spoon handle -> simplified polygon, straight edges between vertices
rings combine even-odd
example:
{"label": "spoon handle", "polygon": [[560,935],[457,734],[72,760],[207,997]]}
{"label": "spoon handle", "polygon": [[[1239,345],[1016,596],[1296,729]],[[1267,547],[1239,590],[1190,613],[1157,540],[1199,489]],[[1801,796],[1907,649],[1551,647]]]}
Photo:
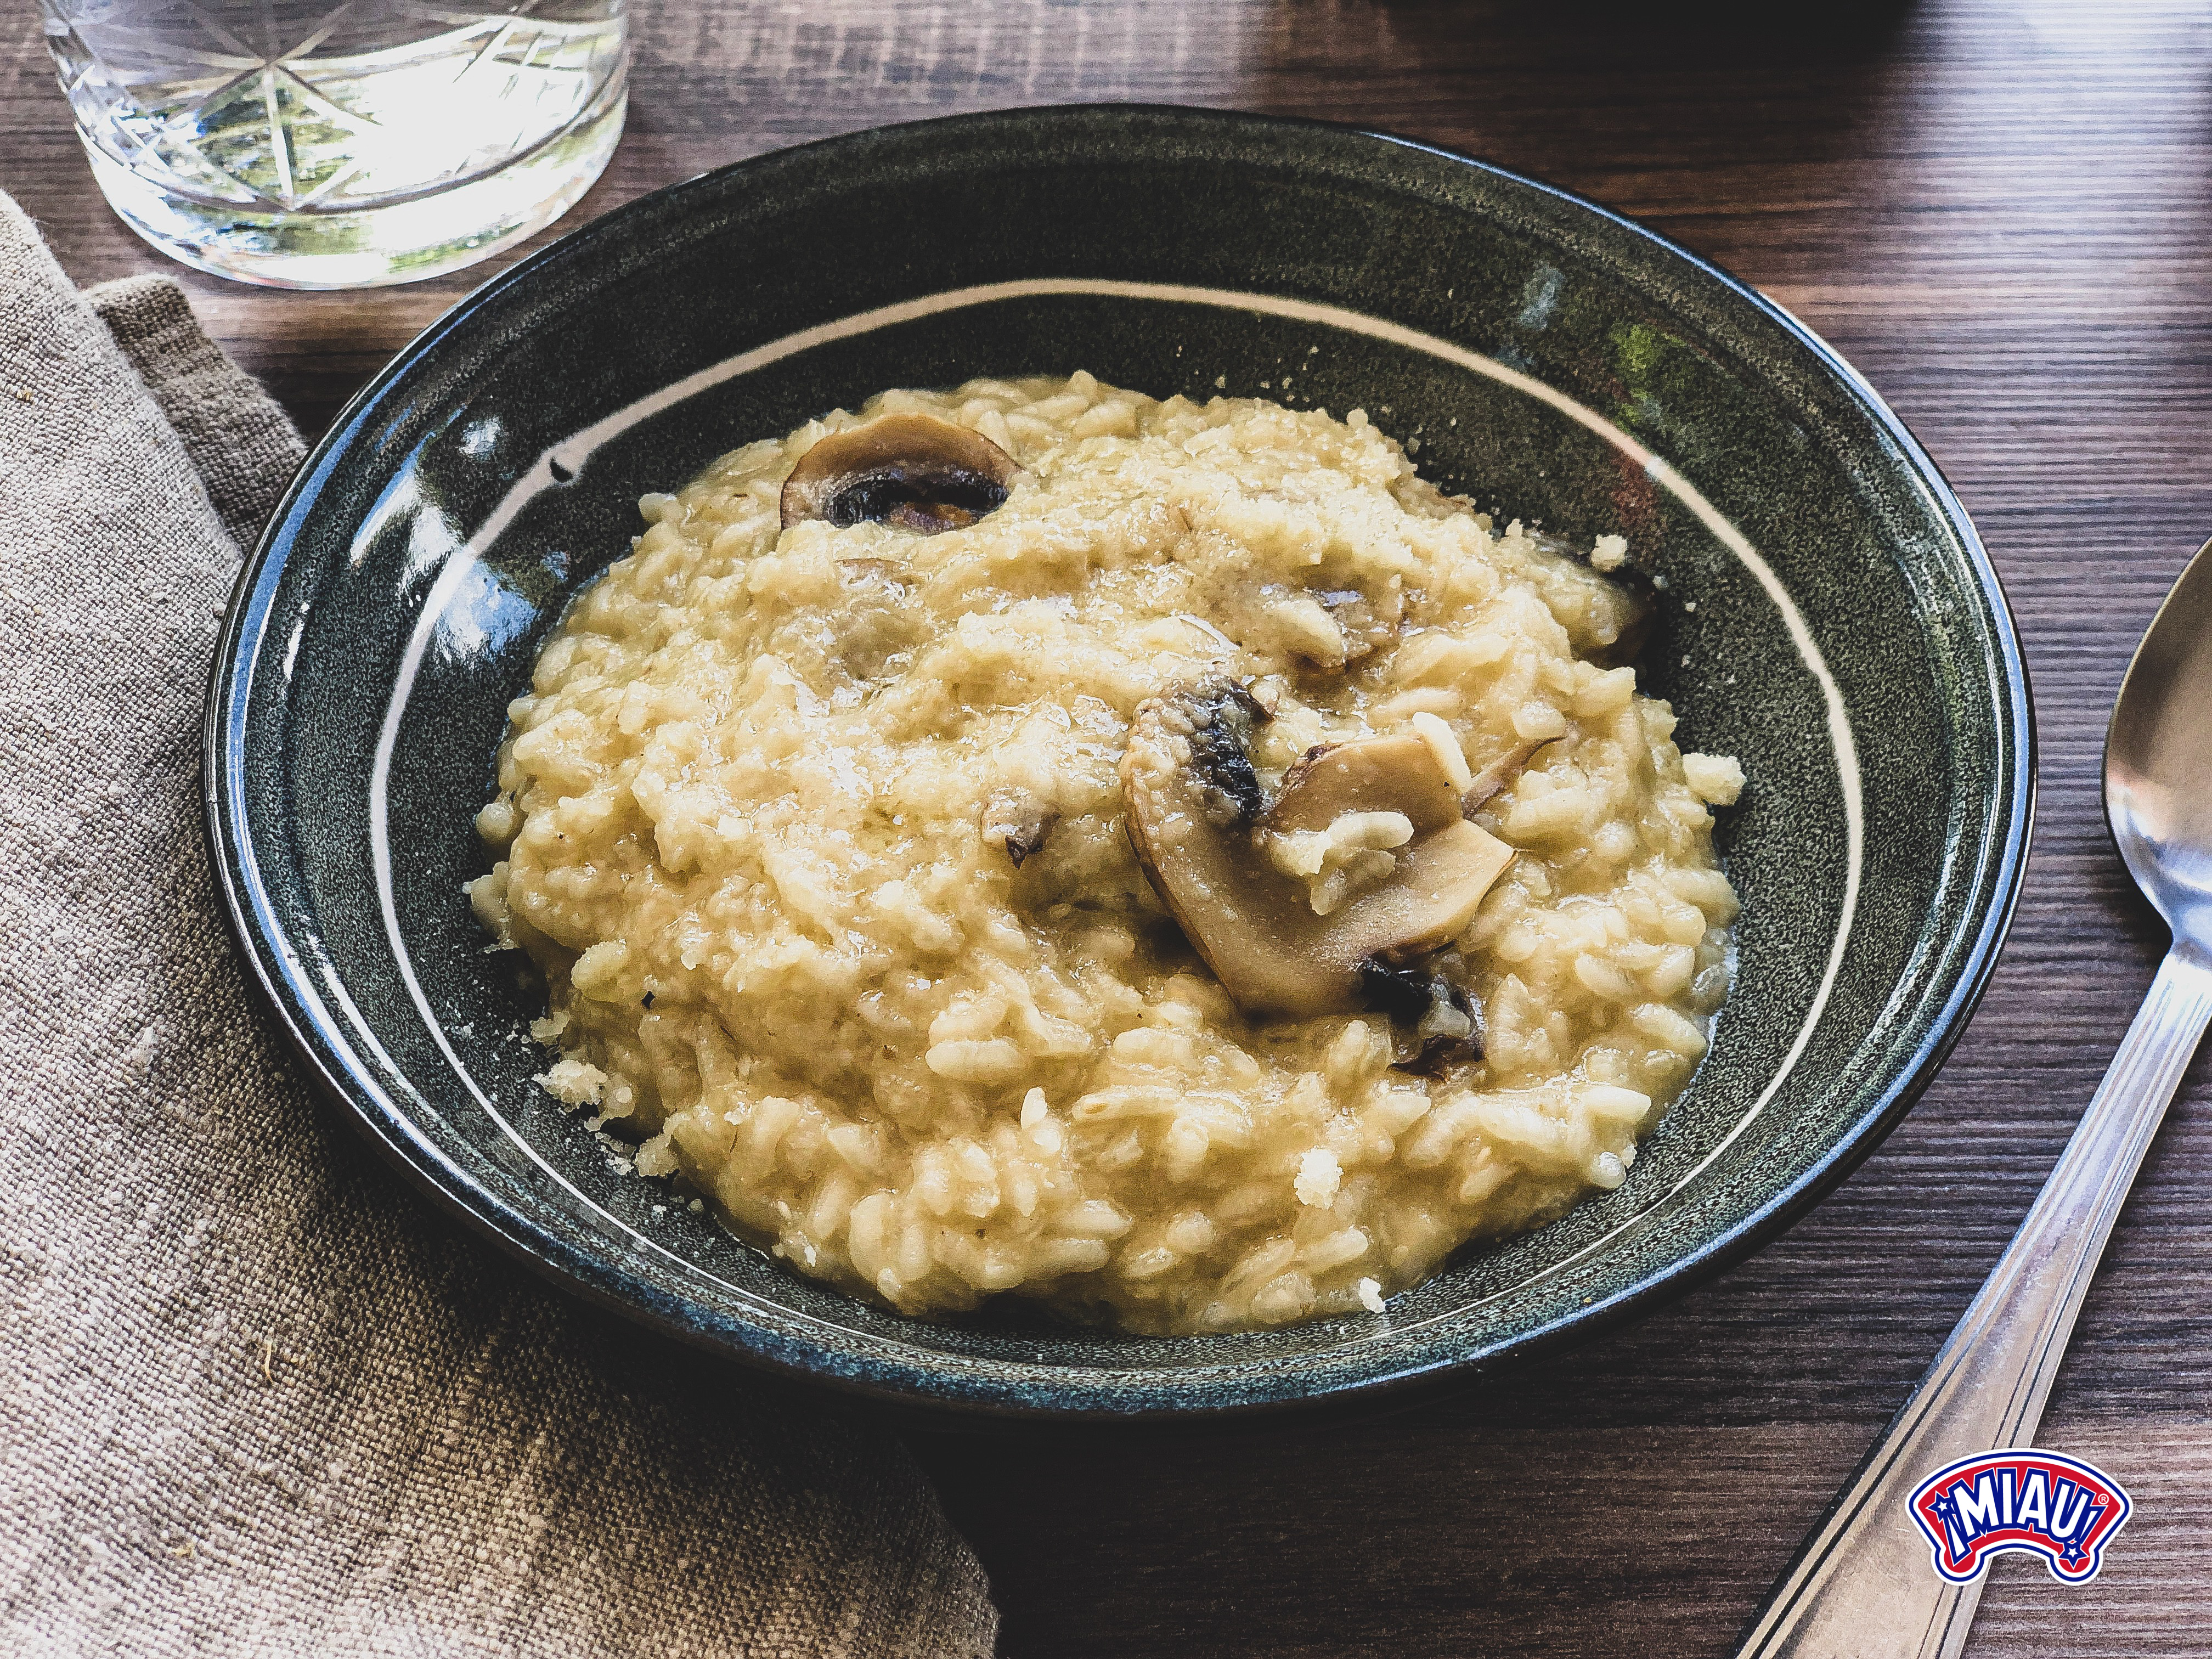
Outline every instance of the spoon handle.
{"label": "spoon handle", "polygon": [[1737,1659],[1955,1659],[1963,1649],[1984,1580],[1960,1586],[1942,1580],[1907,1510],[1907,1498],[1921,1481],[1947,1463],[1984,1451],[2032,1444],[2053,1378],[2105,1243],[2154,1132],[2212,1015],[2212,951],[2178,937],[2057,1166],[2003,1254],[1923,1376],[1774,1590],[1741,1649]]}

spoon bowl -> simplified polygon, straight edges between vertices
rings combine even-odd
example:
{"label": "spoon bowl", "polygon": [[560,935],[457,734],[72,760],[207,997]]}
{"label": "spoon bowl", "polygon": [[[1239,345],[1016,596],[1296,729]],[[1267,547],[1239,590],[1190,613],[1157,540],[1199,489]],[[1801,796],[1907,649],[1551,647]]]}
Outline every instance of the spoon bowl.
{"label": "spoon bowl", "polygon": [[2105,763],[2105,807],[2113,841],[2135,880],[2176,934],[2212,943],[2212,542],[2193,558],[2162,605],[2129,666],[2108,730]]}

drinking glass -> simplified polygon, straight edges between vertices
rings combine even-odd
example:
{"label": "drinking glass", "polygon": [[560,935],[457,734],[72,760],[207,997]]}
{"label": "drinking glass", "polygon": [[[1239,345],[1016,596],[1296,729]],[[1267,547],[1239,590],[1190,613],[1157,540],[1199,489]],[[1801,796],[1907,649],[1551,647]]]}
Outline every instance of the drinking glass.
{"label": "drinking glass", "polygon": [[95,177],[110,204],[132,229],[164,252],[193,266],[250,283],[293,288],[351,288],[421,280],[484,258],[558,218],[596,179],[619,140],[625,112],[628,47],[624,0],[521,0],[511,4],[446,4],[415,0],[40,0],[47,41]]}

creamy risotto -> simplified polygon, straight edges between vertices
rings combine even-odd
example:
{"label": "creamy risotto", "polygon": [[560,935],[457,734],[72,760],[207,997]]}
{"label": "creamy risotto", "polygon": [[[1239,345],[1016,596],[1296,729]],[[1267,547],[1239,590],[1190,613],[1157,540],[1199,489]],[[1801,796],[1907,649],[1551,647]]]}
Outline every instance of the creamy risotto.
{"label": "creamy risotto", "polygon": [[550,988],[545,1088],[636,1140],[639,1171],[678,1176],[795,1268],[920,1315],[1014,1291],[1143,1333],[1220,1332],[1382,1307],[1467,1240],[1528,1229],[1624,1177],[1638,1143],[1696,1066],[1724,991],[1734,896],[1712,854],[1709,806],[1733,802],[1743,776],[1732,759],[1678,751],[1669,707],[1639,693],[1626,656],[1643,605],[1594,568],[1620,565],[1617,537],[1571,558],[1437,490],[1370,419],[1232,398],[1156,402],[1081,375],[885,396],[727,455],[678,495],[646,496],[635,549],[580,598],[541,655],[499,757],[499,793],[477,820],[498,860],[471,893],[483,923],[543,966]]}

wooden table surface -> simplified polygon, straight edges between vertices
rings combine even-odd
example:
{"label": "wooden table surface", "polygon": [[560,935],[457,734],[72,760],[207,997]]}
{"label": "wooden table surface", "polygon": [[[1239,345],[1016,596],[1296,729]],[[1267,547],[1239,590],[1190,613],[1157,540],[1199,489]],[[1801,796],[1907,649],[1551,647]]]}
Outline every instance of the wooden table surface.
{"label": "wooden table surface", "polygon": [[[1477,1393],[1393,1418],[1198,1440],[916,1441],[992,1575],[1013,1656],[1720,1656],[1741,1625],[1958,1316],[2043,1179],[2149,978],[2165,936],[2109,853],[2096,792],[2102,725],[2134,641],[2212,517],[2212,10],[2199,0],[1949,0],[1814,8],[1328,0],[641,0],[629,131],[608,173],[565,224],[713,165],[839,131],[958,110],[1099,98],[1194,102],[1354,121],[1463,149],[1567,186],[1646,222],[1760,287],[1844,350],[1922,437],[1973,513],[2010,592],[2034,678],[2041,747],[2040,818],[2024,902],[1986,1002],[1949,1065],[1905,1124],[1834,1197],[1753,1260],[1644,1322]],[[1996,1565],[1972,1653],[2130,1658],[2212,1652],[2200,1598],[2212,1536],[2211,1066],[2199,1058],[2120,1222],[2045,1417],[2042,1443],[2099,1461],[2133,1490],[2136,1511],[2095,1585],[2071,1590],[2018,1557]],[[0,183],[33,215],[80,282],[156,269],[179,276],[214,333],[316,431],[363,377],[498,264],[426,285],[335,296],[259,291],[176,270],[126,234],[98,198],[48,70],[30,6],[0,22]]]}

